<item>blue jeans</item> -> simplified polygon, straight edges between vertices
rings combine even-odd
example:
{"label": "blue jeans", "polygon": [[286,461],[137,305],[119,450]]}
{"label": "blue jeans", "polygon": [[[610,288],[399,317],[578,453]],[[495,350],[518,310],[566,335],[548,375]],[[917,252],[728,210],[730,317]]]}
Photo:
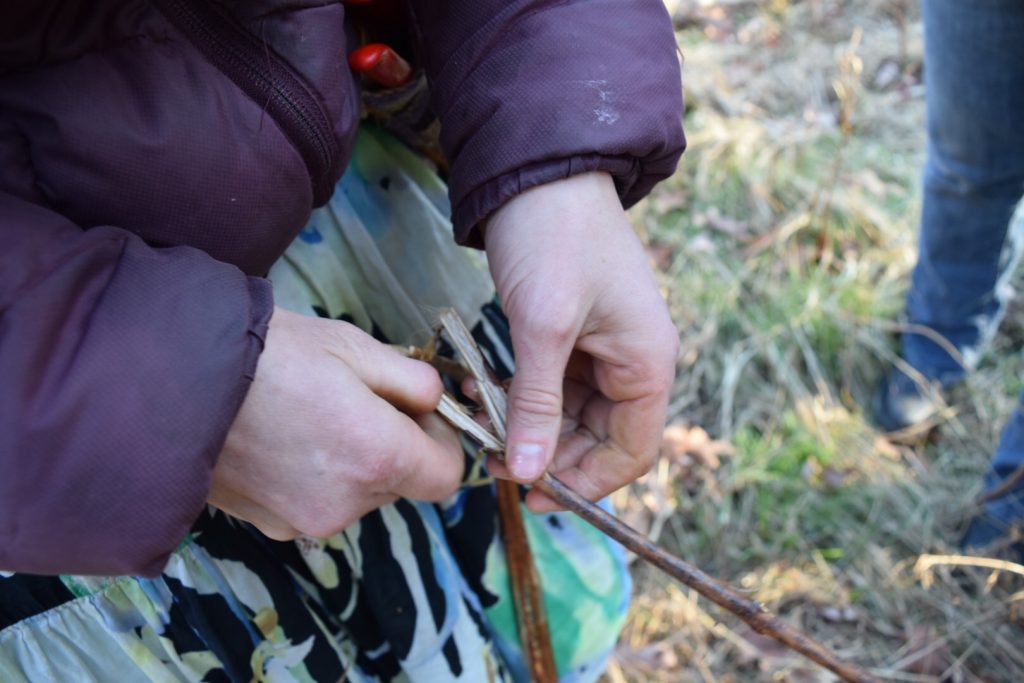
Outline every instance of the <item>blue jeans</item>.
{"label": "blue jeans", "polygon": [[[1006,284],[1002,281],[1017,262],[1024,233],[1024,211],[1010,221],[1024,188],[1024,3],[1019,0],[923,0],[928,139],[918,263],[914,272],[907,305],[910,322],[933,329],[960,351],[964,365],[926,336],[910,332],[902,336],[903,358],[925,376],[948,386],[964,376],[995,329],[1004,310]],[[1006,428],[986,482],[991,488],[1024,462],[1024,417],[1019,406]],[[1024,485],[1018,495],[1024,501]]]}

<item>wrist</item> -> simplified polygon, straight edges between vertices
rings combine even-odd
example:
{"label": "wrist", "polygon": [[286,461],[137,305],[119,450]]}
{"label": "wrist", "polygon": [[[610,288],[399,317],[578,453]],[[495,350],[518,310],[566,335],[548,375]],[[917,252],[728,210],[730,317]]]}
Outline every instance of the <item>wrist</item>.
{"label": "wrist", "polygon": [[601,171],[590,171],[559,179],[530,188],[512,197],[489,215],[478,227],[486,250],[491,251],[493,241],[487,239],[494,232],[506,232],[506,224],[522,224],[523,219],[561,226],[576,223],[572,219],[575,214],[587,212],[594,208],[609,208],[621,210],[621,206],[611,174]]}

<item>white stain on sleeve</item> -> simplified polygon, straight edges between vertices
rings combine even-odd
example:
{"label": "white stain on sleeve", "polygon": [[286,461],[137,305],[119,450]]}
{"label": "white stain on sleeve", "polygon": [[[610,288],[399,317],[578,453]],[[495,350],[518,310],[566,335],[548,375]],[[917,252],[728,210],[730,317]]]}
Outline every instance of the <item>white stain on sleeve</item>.
{"label": "white stain on sleeve", "polygon": [[596,122],[608,125],[615,124],[620,118],[620,114],[617,110],[614,105],[615,100],[612,92],[607,87],[609,82],[605,80],[588,80],[579,82],[587,87],[593,89],[598,94],[598,104],[593,110]]}

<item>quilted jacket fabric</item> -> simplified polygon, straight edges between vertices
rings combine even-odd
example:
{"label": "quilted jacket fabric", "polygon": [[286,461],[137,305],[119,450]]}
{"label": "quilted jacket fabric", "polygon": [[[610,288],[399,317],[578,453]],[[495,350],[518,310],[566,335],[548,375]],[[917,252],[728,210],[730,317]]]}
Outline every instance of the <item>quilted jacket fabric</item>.
{"label": "quilted jacket fabric", "polygon": [[[43,0],[0,7],[0,516],[0,569],[37,573],[157,574],[202,509],[218,452],[252,378],[273,304],[273,289],[263,276],[302,227],[313,206],[323,203],[345,167],[360,114],[359,89],[344,60],[355,43],[343,3],[320,0]],[[580,172],[602,170],[613,174],[624,204],[632,204],[672,171],[684,146],[679,68],[671,24],[660,0],[410,0],[409,15],[441,127],[457,238],[478,245],[476,226],[505,201],[527,188]]]}

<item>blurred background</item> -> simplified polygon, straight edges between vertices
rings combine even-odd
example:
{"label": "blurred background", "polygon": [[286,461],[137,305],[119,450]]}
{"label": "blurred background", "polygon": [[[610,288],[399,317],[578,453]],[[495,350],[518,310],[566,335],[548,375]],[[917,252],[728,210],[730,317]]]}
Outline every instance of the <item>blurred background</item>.
{"label": "blurred background", "polygon": [[[668,0],[684,62],[689,147],[677,174],[630,214],[646,241],[682,335],[683,349],[662,457],[653,472],[616,497],[624,518],[702,569],[741,588],[842,654],[892,681],[1024,681],[1024,577],[1010,572],[955,567],[940,556],[959,555],[956,544],[981,492],[982,474],[1024,381],[1024,310],[1014,301],[991,349],[930,428],[897,440],[872,428],[866,410],[875,381],[896,356],[905,295],[915,257],[925,136],[921,22],[917,0]],[[834,678],[639,562],[633,564],[637,596],[606,681],[830,681]]]}

